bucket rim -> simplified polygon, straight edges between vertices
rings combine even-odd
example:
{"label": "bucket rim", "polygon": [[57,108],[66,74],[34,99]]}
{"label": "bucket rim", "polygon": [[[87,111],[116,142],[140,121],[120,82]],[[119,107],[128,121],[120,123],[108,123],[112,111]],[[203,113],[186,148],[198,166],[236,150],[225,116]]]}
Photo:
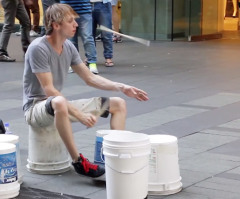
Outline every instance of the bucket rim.
{"label": "bucket rim", "polygon": [[137,147],[140,148],[146,147],[150,145],[152,144],[149,141],[149,140],[145,142],[140,142],[142,143],[138,142],[133,143],[131,142],[132,143],[127,143],[123,144],[122,142],[109,143],[103,140],[102,145],[106,147],[114,148],[115,149],[122,148],[120,149],[125,148],[133,148],[133,149]]}
{"label": "bucket rim", "polygon": [[8,154],[14,152],[16,152],[16,145],[12,143],[8,143],[5,142],[1,143],[0,148],[0,155]]}
{"label": "bucket rim", "polygon": [[107,157],[117,158],[124,159],[130,159],[130,157],[131,155],[131,158],[135,158],[139,157],[148,156],[150,155],[150,151],[141,152],[137,153],[133,153],[129,152],[124,154],[125,153],[111,153],[107,151],[104,151],[103,149],[103,155]]}
{"label": "bucket rim", "polygon": [[0,134],[0,143],[11,143],[15,144],[19,143],[19,136],[17,135],[4,134]]}
{"label": "bucket rim", "polygon": [[141,143],[150,143],[150,140],[148,135],[143,133],[136,133],[128,131],[118,131],[111,133],[103,137],[103,143],[107,144],[108,142],[111,146],[111,144],[115,145],[113,144],[130,145]]}
{"label": "bucket rim", "polygon": [[164,134],[151,134],[153,135],[149,135],[148,134],[151,145],[156,145],[154,144],[158,145],[159,144],[164,145],[177,142],[178,140],[176,136]]}

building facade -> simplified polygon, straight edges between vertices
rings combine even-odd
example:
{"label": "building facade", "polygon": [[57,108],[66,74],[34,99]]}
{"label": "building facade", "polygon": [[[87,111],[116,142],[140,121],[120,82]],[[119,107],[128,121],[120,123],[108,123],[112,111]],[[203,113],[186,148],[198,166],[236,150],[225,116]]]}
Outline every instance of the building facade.
{"label": "building facade", "polygon": [[151,40],[168,40],[185,39],[189,41],[210,39],[217,38],[221,38],[224,28],[225,13],[223,9],[232,9],[231,5],[233,1],[239,1],[237,0],[136,0],[122,0],[121,16],[121,29],[123,33]]}

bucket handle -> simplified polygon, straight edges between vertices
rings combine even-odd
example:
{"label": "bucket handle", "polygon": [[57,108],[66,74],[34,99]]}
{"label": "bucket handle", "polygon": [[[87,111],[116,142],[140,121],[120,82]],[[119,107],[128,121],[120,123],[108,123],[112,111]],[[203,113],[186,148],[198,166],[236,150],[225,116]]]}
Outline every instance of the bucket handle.
{"label": "bucket handle", "polygon": [[118,173],[125,174],[134,174],[142,170],[143,169],[148,166],[148,165],[149,164],[145,165],[139,169],[138,169],[135,171],[119,171],[113,168],[109,165],[105,163],[105,165],[106,165],[112,170]]}
{"label": "bucket handle", "polygon": [[[108,153],[106,153],[107,156],[112,157],[116,157],[122,159],[129,159],[135,157],[144,156],[142,155],[146,156],[144,155],[149,155],[149,154],[147,151],[146,153],[142,153],[137,155],[135,154],[128,153],[114,154],[110,153],[112,154]],[[101,156],[103,153],[103,147],[101,150]]]}
{"label": "bucket handle", "polygon": [[[130,154],[125,154],[115,155],[111,154],[111,156],[118,157],[121,159],[128,159],[132,158],[132,155]],[[105,163],[105,160],[101,157],[103,157],[103,147],[101,148],[100,157],[103,163]]]}

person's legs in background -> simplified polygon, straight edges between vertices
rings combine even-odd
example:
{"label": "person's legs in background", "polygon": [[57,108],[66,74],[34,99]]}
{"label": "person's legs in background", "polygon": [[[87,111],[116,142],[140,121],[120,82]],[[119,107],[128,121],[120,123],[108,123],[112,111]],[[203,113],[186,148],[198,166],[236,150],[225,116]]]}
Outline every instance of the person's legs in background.
{"label": "person's legs in background", "polygon": [[4,10],[4,24],[3,29],[1,34],[0,45],[0,61],[7,61],[12,62],[10,61],[15,61],[15,59],[10,58],[7,51],[7,48],[12,30],[14,26],[15,22],[14,22],[17,10],[18,0],[9,1],[7,0],[2,0],[2,6]]}
{"label": "person's legs in background", "polygon": [[[35,37],[39,36],[39,31],[40,31],[39,27],[40,15],[38,0],[24,0],[24,5],[26,10],[29,17],[30,22],[31,24],[31,15],[30,11],[32,12],[33,16],[33,25],[31,26],[30,35],[31,37]],[[19,31],[15,33],[15,35],[20,36],[21,34],[21,30],[22,28],[21,25]]]}
{"label": "person's legs in background", "polygon": [[237,1],[239,0],[232,0],[233,6],[233,12],[232,17],[235,17],[233,18],[237,17]]}
{"label": "person's legs in background", "polygon": [[[107,31],[102,31],[102,38],[104,50],[103,54],[105,59],[105,65],[106,67],[110,67],[114,66],[114,64],[112,60],[113,54],[113,46],[112,37],[112,33],[106,32]],[[105,3],[107,4],[103,4],[103,6],[101,10],[100,17],[100,25],[102,25],[110,29],[112,29],[112,10],[111,3]]]}
{"label": "person's legs in background", "polygon": [[[109,3],[96,2],[95,4],[94,2],[93,17],[93,34],[95,39],[96,33],[97,25],[102,25],[110,29],[112,29],[112,9],[110,1]],[[112,60],[113,54],[113,50],[112,33],[106,32],[107,31],[102,31],[102,36],[103,46],[104,50],[103,55],[105,59],[105,65],[106,67],[110,67],[114,66],[114,64]]]}
{"label": "person's legs in background", "polygon": [[[233,6],[233,12],[232,17],[235,18],[237,14],[237,5],[238,1],[237,3],[238,0],[232,0]],[[226,16],[227,2],[229,1],[225,0],[224,0],[224,4],[223,2],[224,8],[224,20]]]}
{"label": "person's legs in background", "polygon": [[[23,0],[25,8],[29,17],[30,22],[31,24],[31,19],[30,8],[29,7],[32,3],[32,1],[30,0]],[[22,28],[20,24],[19,31],[17,32],[15,32],[16,37],[17,36],[21,36],[21,32]]]}
{"label": "person's legs in background", "polygon": [[[85,53],[85,57],[86,57],[85,63],[89,68],[92,73],[97,74],[98,74],[98,71],[96,63],[97,59],[96,47],[94,41],[92,27],[92,13],[83,13],[85,14],[81,14],[80,17],[75,19],[78,24],[78,26],[75,34],[74,37],[70,38],[71,41],[79,52],[78,40],[78,36],[80,35],[83,45]],[[70,66],[69,70],[69,74],[73,72]]]}
{"label": "person's legs in background", "polygon": [[78,21],[78,29],[83,43],[86,59],[87,57],[86,63],[92,73],[93,72],[94,74],[98,74],[97,65],[96,66],[97,56],[96,47],[94,41],[92,27],[92,13],[84,13],[86,14],[81,14],[79,18],[77,19]]}
{"label": "person's legs in background", "polygon": [[[53,5],[55,3],[60,3],[60,0],[42,0],[43,15],[44,17],[45,13],[45,12],[49,6]],[[45,35],[44,19],[44,18],[43,16],[43,26],[42,26],[40,35],[42,36]]]}
{"label": "person's legs in background", "polygon": [[30,9],[33,15],[33,21],[32,25],[33,24],[30,32],[30,36],[36,37],[34,36],[39,36],[39,31],[40,31],[39,27],[40,17],[40,12],[38,0],[32,0],[33,2],[31,6],[30,5]]}
{"label": "person's legs in background", "polygon": [[30,20],[23,3],[19,3],[17,9],[16,17],[19,21],[22,28],[21,29],[21,38],[22,48],[24,52],[25,54],[30,43],[30,39],[29,34],[31,27],[31,25]]}
{"label": "person's legs in background", "polygon": [[[118,3],[120,1],[116,0],[112,0],[111,5],[112,3],[112,16],[113,30],[117,32],[119,32],[120,22],[119,14]],[[122,40],[121,36],[114,34],[113,37],[113,42],[120,43],[118,42],[122,42]]]}
{"label": "person's legs in background", "polygon": [[10,58],[7,51],[7,47],[9,42],[10,36],[14,27],[15,23],[15,18],[16,16],[19,20],[21,25],[23,26],[21,31],[22,35],[21,41],[22,43],[22,48],[24,52],[25,53],[30,43],[29,35],[30,27],[30,21],[24,6],[23,2],[19,0],[10,0],[12,1],[6,0],[2,0],[1,2],[4,10],[4,24],[0,40],[0,61],[3,62],[13,62],[16,60],[11,58]]}

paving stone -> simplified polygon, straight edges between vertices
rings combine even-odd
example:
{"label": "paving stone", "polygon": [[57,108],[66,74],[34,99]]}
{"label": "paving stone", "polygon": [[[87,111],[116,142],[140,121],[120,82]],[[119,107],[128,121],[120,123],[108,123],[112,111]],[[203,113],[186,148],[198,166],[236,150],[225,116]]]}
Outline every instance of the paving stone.
{"label": "paving stone", "polygon": [[203,109],[197,109],[185,107],[176,107],[172,106],[174,107],[169,107],[162,109],[154,111],[134,117],[128,118],[126,126],[127,126],[127,129],[131,129],[133,131],[138,131],[153,127],[176,120],[189,117],[193,115],[201,113],[207,110]]}
{"label": "paving stone", "polygon": [[240,165],[240,163],[238,162],[234,162],[231,160],[227,160],[223,158],[220,156],[215,156],[212,154],[206,152],[204,153],[198,154],[195,156],[191,157],[187,159],[179,160],[181,169],[184,169],[194,171],[210,173],[211,175],[215,175],[231,169],[236,167]]}
{"label": "paving stone", "polygon": [[218,94],[199,99],[185,103],[184,104],[192,105],[203,106],[216,107],[220,107],[240,101],[240,94],[236,93],[218,93]]}
{"label": "paving stone", "polygon": [[40,199],[38,198],[45,199],[50,199],[48,198],[55,199],[88,199],[86,198],[85,198],[77,196],[73,196],[61,193],[57,193],[48,191],[41,190],[39,189],[35,189],[27,187],[22,187],[19,196],[15,198],[18,199]]}
{"label": "paving stone", "polygon": [[197,183],[207,179],[211,177],[212,176],[211,173],[207,173],[207,171],[200,171],[202,172],[197,171],[182,169],[180,164],[180,174],[182,178],[181,182],[183,183],[184,190],[187,187],[191,186]]}
{"label": "paving stone", "polygon": [[197,149],[182,147],[177,147],[179,148],[179,152],[178,154],[179,160],[188,158],[196,155],[200,153],[205,151],[205,149]]}
{"label": "paving stone", "polygon": [[192,193],[184,192],[186,191],[182,191],[175,194],[166,196],[149,196],[148,199],[189,199],[187,198],[191,199],[189,198],[194,199],[209,199],[208,196],[201,195]]}
{"label": "paving stone", "polygon": [[13,91],[11,90],[18,89],[22,89],[22,81],[18,80],[17,81],[13,81],[3,82],[0,84],[0,92]]}
{"label": "paving stone", "polygon": [[222,199],[239,199],[239,195],[238,193],[226,192],[221,190],[217,190],[209,188],[205,188],[194,186],[192,186],[184,190],[186,192],[195,194],[199,196],[207,197],[207,199],[217,199],[215,198]]}
{"label": "paving stone", "polygon": [[196,133],[180,139],[178,141],[180,147],[183,148],[189,148],[202,149],[206,151],[210,149],[212,149],[228,143],[230,143],[239,139],[238,137],[225,136],[215,135],[203,133],[199,132],[201,133]]}
{"label": "paving stone", "polygon": [[222,178],[225,179],[229,179],[236,180],[240,181],[240,175],[235,173],[232,173],[231,170],[223,173],[221,173],[216,175],[216,177]]}
{"label": "paving stone", "polygon": [[95,90],[97,89],[93,88],[86,87],[86,85],[85,85],[74,85],[76,86],[66,87],[64,88],[62,92],[66,97],[78,94],[81,94],[94,91]]}
{"label": "paving stone", "polygon": [[92,199],[107,198],[107,194],[105,189],[103,190],[101,190],[97,192],[93,193],[90,194],[85,197],[88,197]]}
{"label": "paving stone", "polygon": [[238,140],[228,143],[222,146],[211,150],[212,153],[218,153],[227,155],[236,156],[240,157],[240,148],[238,147],[240,143],[240,142],[239,138]]}
{"label": "paving stone", "polygon": [[[103,189],[105,189],[105,183],[103,182],[99,183],[95,183],[92,179],[89,179],[83,176],[81,176],[75,173],[72,168],[72,170],[68,172],[54,178],[41,183],[36,184],[31,187],[59,193],[63,193],[75,196],[80,196],[84,197],[90,194],[91,193],[99,191]],[[58,188],[61,187],[61,189]]]}
{"label": "paving stone", "polygon": [[21,106],[22,106],[22,100],[19,100],[9,99],[7,100],[1,100],[0,103],[1,101],[0,106],[0,111],[6,110],[8,109],[17,108]]}
{"label": "paving stone", "polygon": [[[226,130],[226,128],[224,128],[218,127],[220,128],[215,127],[217,128],[204,130],[201,132],[208,134],[218,135],[223,136],[229,136],[236,137],[240,137],[240,132],[236,132],[232,131],[234,129],[230,129]],[[218,130],[213,130],[216,129]]]}
{"label": "paving stone", "polygon": [[[229,192],[236,194],[240,194],[240,192],[239,188],[240,184],[239,181],[235,180],[224,179],[223,181],[211,181],[208,180],[195,184],[196,187],[199,187],[209,189],[222,191]],[[224,181],[225,181],[225,183],[223,182]]]}
{"label": "paving stone", "polygon": [[[222,185],[231,186],[238,186],[240,185],[240,181],[238,180],[233,179],[229,179],[222,177],[220,177],[216,176],[218,177],[213,177],[206,180],[205,182],[206,182],[218,184]],[[201,184],[204,183],[204,182],[199,183]],[[223,190],[225,189],[224,187]],[[235,190],[238,191],[240,190]]]}
{"label": "paving stone", "polygon": [[236,174],[240,175],[240,167],[237,167],[233,169],[227,172],[227,173]]}
{"label": "paving stone", "polygon": [[240,119],[238,119],[233,121],[220,125],[219,126],[219,127],[223,127],[236,129],[240,129]]}

